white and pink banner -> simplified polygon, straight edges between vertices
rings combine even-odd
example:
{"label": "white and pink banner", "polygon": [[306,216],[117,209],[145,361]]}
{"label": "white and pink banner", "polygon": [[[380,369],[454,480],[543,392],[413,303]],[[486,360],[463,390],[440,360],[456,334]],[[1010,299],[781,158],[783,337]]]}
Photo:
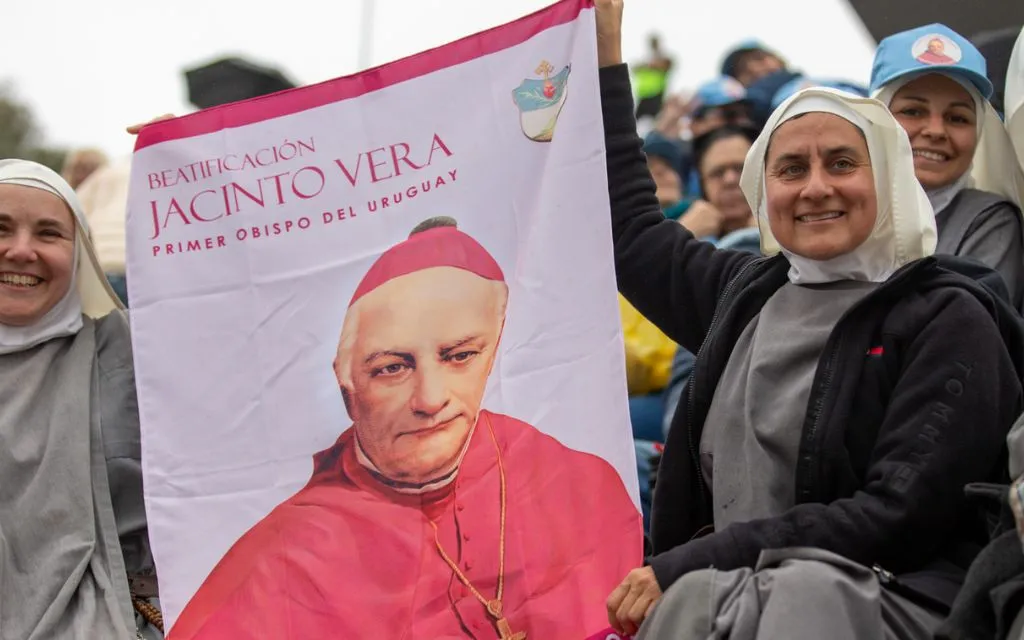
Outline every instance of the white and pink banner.
{"label": "white and pink banner", "polygon": [[642,556],[641,528],[614,277],[592,5],[588,0],[565,0],[521,20],[364,73],[151,125],[140,134],[133,162],[128,229],[129,280],[150,535],[170,639],[453,638],[583,639],[608,628],[604,600]]}

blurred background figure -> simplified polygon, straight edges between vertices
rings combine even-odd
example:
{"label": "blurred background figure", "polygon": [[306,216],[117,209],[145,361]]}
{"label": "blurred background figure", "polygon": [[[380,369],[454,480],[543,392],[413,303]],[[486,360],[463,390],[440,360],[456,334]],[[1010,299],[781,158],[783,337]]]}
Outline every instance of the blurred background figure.
{"label": "blurred background figure", "polygon": [[636,117],[638,121],[645,119],[649,121],[657,116],[661,110],[673,66],[673,60],[662,51],[659,35],[653,34],[648,37],[649,52],[646,60],[632,66],[634,81],[634,89],[637,95]]}
{"label": "blurred background figure", "polygon": [[94,172],[103,166],[108,162],[107,156],[101,151],[97,149],[85,148],[70,151],[66,156],[61,172],[62,176],[73,189],[77,190],[82,183]]}
{"label": "blurred background figure", "polygon": [[131,164],[129,156],[105,165],[90,175],[81,185],[77,193],[88,223],[92,240],[100,265],[112,288],[124,304],[128,307],[128,299],[126,275],[126,215]]}
{"label": "blurred background figure", "polygon": [[765,77],[786,69],[786,65],[782,58],[758,40],[751,39],[740,43],[727,53],[723,61],[721,70],[722,75],[729,76],[737,80],[745,87],[750,87],[757,81]]}
{"label": "blurred background figure", "polygon": [[694,139],[727,125],[750,127],[755,126],[750,111],[750,105],[745,86],[731,76],[724,75],[700,86],[696,92],[691,107],[689,129]]}
{"label": "blurred background figure", "polygon": [[773,96],[770,107],[772,112],[784,101],[802,89],[813,87],[820,87],[831,88],[866,97],[868,93],[867,88],[854,83],[842,80],[812,78],[800,76],[782,85]]}
{"label": "blurred background figure", "polygon": [[1007,76],[1005,84],[1005,114],[1006,126],[1017,155],[1019,164],[1024,171],[1024,29],[1021,30],[1016,42],[1008,66]]}
{"label": "blurred background figure", "polygon": [[799,90],[812,86],[829,86],[859,95],[867,95],[867,89],[853,82],[842,80],[811,79],[802,72],[789,68],[783,58],[757,40],[748,40],[734,47],[725,57],[721,70],[723,75],[734,78],[745,87],[748,114],[759,127],[763,126],[776,106]]}
{"label": "blurred background figure", "polygon": [[656,130],[649,133],[645,138],[644,151],[647,156],[648,167],[655,182],[657,190],[657,196],[666,217],[676,219],[684,212],[688,204],[684,199],[684,179],[687,174],[686,156],[690,153],[689,145],[677,138],[672,138]]}

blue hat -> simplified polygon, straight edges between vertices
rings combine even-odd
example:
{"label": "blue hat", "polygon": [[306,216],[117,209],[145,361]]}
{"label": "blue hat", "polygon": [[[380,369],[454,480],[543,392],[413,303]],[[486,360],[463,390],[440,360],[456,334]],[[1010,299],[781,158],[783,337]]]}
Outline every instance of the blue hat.
{"label": "blue hat", "polygon": [[695,108],[698,112],[702,110],[740,102],[747,100],[746,89],[734,78],[730,76],[722,76],[704,84],[697,89],[695,97]]}
{"label": "blue hat", "polygon": [[657,157],[666,161],[672,168],[682,178],[684,159],[684,153],[682,142],[677,140],[673,140],[655,131],[651,131],[646,137],[644,141],[643,150],[646,155],[650,157]]}
{"label": "blue hat", "polygon": [[945,25],[936,23],[897,33],[882,40],[877,48],[873,64],[870,88],[871,94],[895,80],[909,75],[930,72],[939,72],[957,77],[975,86],[986,100],[993,94],[993,85],[987,77],[987,66],[985,58],[971,42]]}
{"label": "blue hat", "polygon": [[749,52],[760,51],[774,55],[774,52],[767,47],[761,42],[755,39],[749,39],[739,43],[729,51],[723,61],[721,68],[721,75],[726,76],[735,77],[737,64],[741,56]]}
{"label": "blue hat", "polygon": [[823,87],[837,89],[855,95],[866,97],[870,94],[864,87],[846,81],[817,79],[805,77],[797,77],[781,86],[772,97],[771,107],[773,111],[787,99],[802,89],[813,87]]}

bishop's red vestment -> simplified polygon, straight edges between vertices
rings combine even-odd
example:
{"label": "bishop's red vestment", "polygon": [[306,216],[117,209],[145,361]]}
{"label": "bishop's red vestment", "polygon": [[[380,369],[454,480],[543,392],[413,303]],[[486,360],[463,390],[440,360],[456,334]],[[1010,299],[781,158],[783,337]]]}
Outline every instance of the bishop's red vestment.
{"label": "bishop's red vestment", "polygon": [[495,597],[499,564],[500,476],[495,439],[500,450],[507,486],[503,610],[513,632],[525,632],[530,640],[576,640],[608,627],[605,599],[629,571],[640,564],[642,548],[641,518],[617,472],[604,459],[569,449],[551,437],[516,419],[483,411],[455,480],[447,486],[424,495],[401,494],[379,482],[357,459],[353,429],[346,430],[332,447],[314,456],[315,472],[307,485],[249,530],[214,568],[169,632],[168,640],[239,640],[253,638],[310,640],[320,638],[392,640],[498,639],[493,618],[439,554],[430,520],[437,524],[440,544],[470,582],[487,600]]}

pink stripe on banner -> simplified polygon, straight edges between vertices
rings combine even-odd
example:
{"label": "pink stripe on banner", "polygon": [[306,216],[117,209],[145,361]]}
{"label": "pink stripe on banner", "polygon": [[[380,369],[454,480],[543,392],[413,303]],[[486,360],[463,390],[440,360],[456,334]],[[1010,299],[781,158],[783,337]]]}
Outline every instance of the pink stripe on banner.
{"label": "pink stripe on banner", "polygon": [[585,640],[632,640],[632,636],[624,636],[617,633],[611,628],[607,629],[589,637]]}
{"label": "pink stripe on banner", "polygon": [[206,109],[192,114],[146,126],[138,135],[135,150],[172,140],[207,134],[227,128],[239,127],[299,112],[356,97],[516,46],[546,30],[574,21],[583,9],[593,6],[593,0],[560,0],[556,4],[514,21],[464,38],[442,46],[355,74],[248,100]]}

